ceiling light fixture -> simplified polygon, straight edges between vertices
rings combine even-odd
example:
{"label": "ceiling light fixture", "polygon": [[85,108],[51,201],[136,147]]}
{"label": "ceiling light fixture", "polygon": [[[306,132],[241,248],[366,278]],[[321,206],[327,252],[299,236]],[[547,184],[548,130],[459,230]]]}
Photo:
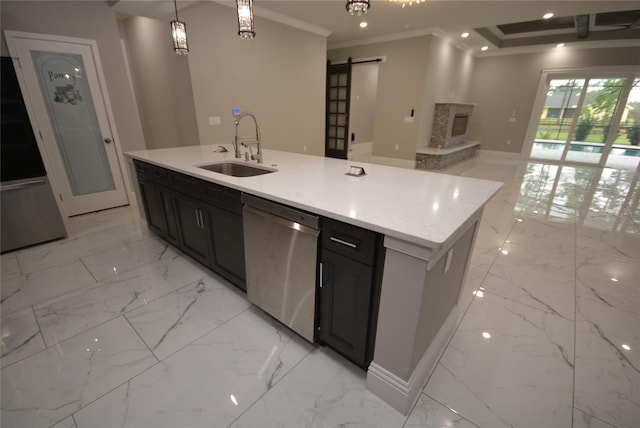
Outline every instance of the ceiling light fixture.
{"label": "ceiling light fixture", "polygon": [[482,46],[481,49],[482,51],[486,51],[490,48],[487,46]]}
{"label": "ceiling light fixture", "polygon": [[555,46],[558,48],[561,48],[565,46],[565,44],[563,43],[559,43]]}
{"label": "ceiling light fixture", "polygon": [[253,14],[253,0],[236,0],[237,7],[238,27],[239,28],[238,35],[244,38],[254,38],[255,36]]}
{"label": "ceiling light fixture", "polygon": [[550,12],[543,14],[543,19],[549,19],[553,17],[554,15],[554,13]]}
{"label": "ceiling light fixture", "polygon": [[362,28],[366,28],[368,25],[368,23],[364,21],[362,22],[358,25]]}
{"label": "ceiling light fixture", "polygon": [[469,32],[463,32],[461,35],[462,38],[466,38],[469,37],[470,33],[469,35]]}
{"label": "ceiling light fixture", "polygon": [[427,1],[425,0],[389,0],[390,2],[397,3],[401,3],[403,8],[408,4],[410,6],[412,6],[414,2],[416,4],[424,3]]}
{"label": "ceiling light fixture", "polygon": [[175,53],[181,55],[185,55],[189,53],[187,38],[186,28],[186,24],[178,19],[177,2],[174,0],[174,6],[176,19],[170,22],[172,32],[173,46]]}
{"label": "ceiling light fixture", "polygon": [[348,0],[346,4],[346,9],[351,15],[355,15],[359,16],[366,13],[370,7],[370,0]]}

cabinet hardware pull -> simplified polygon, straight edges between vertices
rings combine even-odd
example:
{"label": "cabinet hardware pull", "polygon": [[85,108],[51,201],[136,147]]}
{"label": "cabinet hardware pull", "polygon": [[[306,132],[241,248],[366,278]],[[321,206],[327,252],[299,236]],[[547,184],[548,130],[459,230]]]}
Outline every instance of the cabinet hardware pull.
{"label": "cabinet hardware pull", "polygon": [[323,286],[323,265],[322,261],[319,265],[320,272],[319,273],[319,288],[322,288]]}
{"label": "cabinet hardware pull", "polygon": [[357,248],[357,245],[340,239],[332,236],[331,238],[330,236],[330,240],[335,242],[352,248],[355,249]]}
{"label": "cabinet hardware pull", "polygon": [[198,211],[199,210],[195,209],[196,221],[197,227],[201,228],[199,218]]}
{"label": "cabinet hardware pull", "polygon": [[200,221],[201,228],[204,229],[205,227],[202,215],[202,211],[200,210],[198,210]]}

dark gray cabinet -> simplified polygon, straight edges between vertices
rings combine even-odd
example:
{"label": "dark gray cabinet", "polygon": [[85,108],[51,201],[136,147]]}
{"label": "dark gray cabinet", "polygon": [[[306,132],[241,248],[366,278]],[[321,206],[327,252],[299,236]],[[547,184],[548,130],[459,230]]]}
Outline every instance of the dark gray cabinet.
{"label": "dark gray cabinet", "polygon": [[333,348],[362,368],[366,368],[372,360],[379,301],[383,256],[382,237],[376,233],[329,219],[324,219],[322,232],[320,301],[319,306],[319,341]]}
{"label": "dark gray cabinet", "polygon": [[242,221],[241,192],[134,160],[146,218],[150,229],[197,261],[208,267],[242,289],[246,291],[245,280],[244,247]]}

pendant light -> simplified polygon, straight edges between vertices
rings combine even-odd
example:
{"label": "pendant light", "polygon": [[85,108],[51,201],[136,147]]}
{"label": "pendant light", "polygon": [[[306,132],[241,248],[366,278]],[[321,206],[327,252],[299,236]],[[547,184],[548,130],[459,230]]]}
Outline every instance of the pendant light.
{"label": "pendant light", "polygon": [[237,7],[238,27],[239,30],[238,33],[242,38],[254,38],[255,36],[253,17],[253,0],[236,0]]}
{"label": "pendant light", "polygon": [[370,0],[348,0],[346,4],[346,9],[351,15],[355,15],[359,16],[366,13],[370,7]]}
{"label": "pendant light", "polygon": [[176,0],[174,0],[174,4],[176,19],[170,22],[172,31],[173,47],[176,54],[181,55],[187,55],[189,51],[188,46],[186,28],[186,24],[178,19],[178,15],[177,6]]}

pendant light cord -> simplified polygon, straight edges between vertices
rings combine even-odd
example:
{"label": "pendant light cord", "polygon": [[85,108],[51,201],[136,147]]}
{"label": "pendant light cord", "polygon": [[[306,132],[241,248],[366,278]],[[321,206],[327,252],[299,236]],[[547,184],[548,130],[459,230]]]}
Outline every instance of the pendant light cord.
{"label": "pendant light cord", "polygon": [[174,8],[176,17],[176,21],[179,21],[178,17],[177,6],[177,0],[174,0]]}

